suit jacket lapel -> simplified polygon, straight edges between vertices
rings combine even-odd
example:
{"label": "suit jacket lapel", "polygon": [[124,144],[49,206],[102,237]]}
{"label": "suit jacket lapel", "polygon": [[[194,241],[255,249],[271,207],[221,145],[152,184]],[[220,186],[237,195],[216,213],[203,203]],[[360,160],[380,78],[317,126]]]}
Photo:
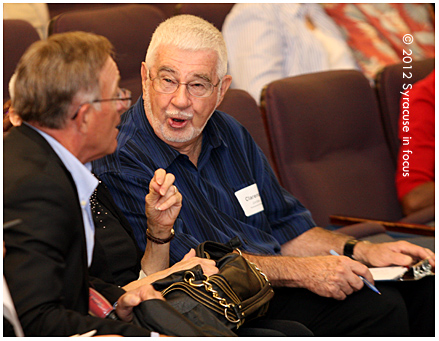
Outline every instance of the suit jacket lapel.
{"label": "suit jacket lapel", "polygon": [[[76,196],[76,201],[77,205],[75,209],[76,209],[77,213],[82,216],[82,211],[79,202],[79,198],[77,193],[77,189],[75,183],[71,174],[53,149],[43,136],[35,130],[25,124],[21,125],[21,126],[13,128],[17,130],[16,133],[21,133],[29,138],[47,152],[48,158],[52,159],[54,162],[58,163],[61,168],[69,180],[72,187]],[[86,244],[84,226],[82,222],[81,225],[81,232],[83,248],[83,252],[81,252],[82,262],[84,269],[88,269],[88,266],[86,250]],[[84,285],[88,288],[89,283],[88,272],[89,271],[85,271],[84,281]],[[11,134],[15,134],[12,129]],[[84,220],[81,218],[81,222]]]}

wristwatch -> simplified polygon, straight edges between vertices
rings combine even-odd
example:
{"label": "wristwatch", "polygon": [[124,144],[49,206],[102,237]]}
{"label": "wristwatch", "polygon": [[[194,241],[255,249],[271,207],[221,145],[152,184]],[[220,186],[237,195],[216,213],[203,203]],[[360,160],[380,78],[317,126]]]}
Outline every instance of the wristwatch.
{"label": "wristwatch", "polygon": [[354,239],[350,239],[352,240],[348,240],[344,246],[343,253],[346,256],[352,259],[355,259],[353,255],[354,255],[354,248],[357,243],[361,242],[361,241]]}
{"label": "wristwatch", "polygon": [[152,241],[153,243],[160,244],[165,244],[169,242],[174,238],[175,234],[174,229],[171,229],[171,233],[169,237],[165,239],[160,239],[153,236],[152,235],[149,230],[148,227],[146,231],[146,236],[148,240]]}

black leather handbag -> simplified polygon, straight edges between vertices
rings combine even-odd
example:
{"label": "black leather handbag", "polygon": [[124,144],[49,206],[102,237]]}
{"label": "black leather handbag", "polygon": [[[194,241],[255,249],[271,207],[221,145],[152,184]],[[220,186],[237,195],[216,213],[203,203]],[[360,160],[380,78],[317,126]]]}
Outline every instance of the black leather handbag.
{"label": "black leather handbag", "polygon": [[196,248],[197,257],[214,259],[220,272],[209,277],[205,276],[200,265],[188,270],[177,272],[165,278],[152,283],[155,289],[162,292],[168,303],[190,320],[200,326],[205,325],[219,324],[219,328],[223,325],[230,329],[238,328],[246,321],[262,316],[267,312],[270,299],[274,296],[274,292],[268,279],[256,265],[246,260],[237,248],[242,244],[236,236],[227,244],[208,241],[202,243]]}

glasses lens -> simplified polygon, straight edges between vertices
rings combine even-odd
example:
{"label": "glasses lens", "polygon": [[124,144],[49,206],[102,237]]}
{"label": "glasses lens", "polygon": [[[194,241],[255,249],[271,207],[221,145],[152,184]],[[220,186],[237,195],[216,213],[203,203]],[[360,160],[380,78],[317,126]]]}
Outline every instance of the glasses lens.
{"label": "glasses lens", "polygon": [[187,86],[187,89],[190,94],[196,97],[207,97],[211,95],[215,86],[208,82],[193,81],[187,84],[178,82],[173,79],[165,77],[157,77],[152,79],[152,83],[154,90],[161,93],[170,94],[176,91],[180,84]]}
{"label": "glasses lens", "polygon": [[163,77],[156,77],[153,81],[153,86],[156,91],[164,93],[172,93],[176,91],[179,85],[176,81],[169,78]]}
{"label": "glasses lens", "polygon": [[187,86],[189,93],[194,96],[199,97],[205,97],[209,96],[212,92],[213,88],[213,84],[206,82],[192,82],[187,85]]}
{"label": "glasses lens", "polygon": [[118,91],[118,101],[122,108],[121,110],[125,110],[129,108],[131,105],[131,91],[127,89],[123,88],[120,88]]}
{"label": "glasses lens", "polygon": [[127,89],[123,88],[119,88],[118,93],[118,98],[123,99],[132,97],[131,96],[131,91]]}

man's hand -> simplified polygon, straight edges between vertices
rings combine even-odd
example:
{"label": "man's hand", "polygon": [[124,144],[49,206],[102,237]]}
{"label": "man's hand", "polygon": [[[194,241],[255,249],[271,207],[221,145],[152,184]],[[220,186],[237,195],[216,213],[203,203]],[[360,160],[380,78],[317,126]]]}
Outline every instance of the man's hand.
{"label": "man's hand", "polygon": [[244,257],[258,266],[267,276],[274,287],[296,287],[308,289],[318,295],[342,300],[352,293],[361,289],[364,285],[363,281],[357,276],[361,275],[370,282],[374,283],[371,273],[365,265],[344,256],[317,256],[311,257],[277,256],[260,256],[243,253]]}
{"label": "man's hand", "polygon": [[399,241],[395,242],[377,244],[363,243],[362,242],[357,244],[354,249],[354,257],[358,260],[365,264],[376,267],[390,266],[394,265],[403,266],[410,266],[423,259],[428,259],[433,268],[435,267],[435,254],[430,250],[410,243],[406,241]]}
{"label": "man's hand", "polygon": [[178,271],[190,269],[197,265],[201,265],[203,272],[206,276],[210,276],[217,273],[219,271],[214,260],[195,257],[195,250],[191,249],[184,257],[181,261],[175,264],[168,269],[168,275]]}
{"label": "man's hand", "polygon": [[155,237],[164,239],[170,236],[171,230],[182,206],[182,196],[175,185],[173,185],[175,178],[173,174],[168,173],[163,169],[157,169],[150,183],[149,188],[149,192],[145,199],[145,213],[148,220],[148,227],[152,235]]}
{"label": "man's hand", "polygon": [[191,249],[185,256],[181,261],[175,264],[171,267],[166,269],[149,275],[143,278],[132,282],[128,284],[123,287],[125,291],[133,290],[143,285],[150,284],[158,280],[166,277],[175,272],[186,270],[190,269],[197,265],[201,266],[205,275],[208,276],[218,273],[218,269],[216,266],[216,262],[213,260],[195,257],[195,250]]}
{"label": "man's hand", "polygon": [[133,318],[133,308],[139,304],[143,301],[151,299],[157,299],[164,300],[163,296],[150,285],[143,285],[135,289],[127,292],[120,297],[116,309],[116,313],[120,319],[126,322],[131,322]]}
{"label": "man's hand", "polygon": [[364,284],[358,275],[365,277],[369,282],[374,283],[371,273],[366,266],[345,256],[320,256],[316,257],[307,257],[298,259],[300,266],[303,270],[297,283],[301,286],[323,297],[331,297],[339,300],[343,300],[349,295],[356,291],[360,290]]}

